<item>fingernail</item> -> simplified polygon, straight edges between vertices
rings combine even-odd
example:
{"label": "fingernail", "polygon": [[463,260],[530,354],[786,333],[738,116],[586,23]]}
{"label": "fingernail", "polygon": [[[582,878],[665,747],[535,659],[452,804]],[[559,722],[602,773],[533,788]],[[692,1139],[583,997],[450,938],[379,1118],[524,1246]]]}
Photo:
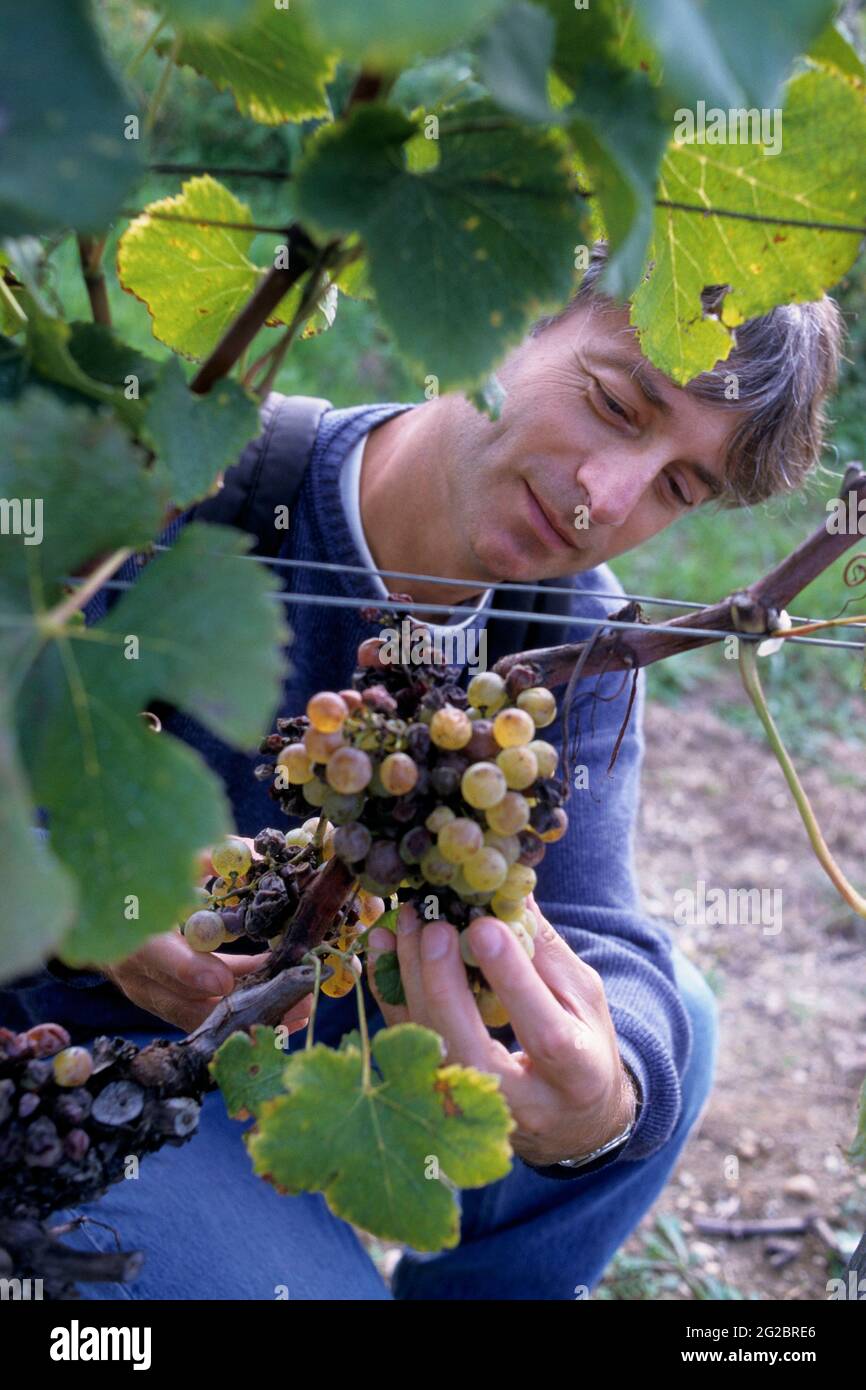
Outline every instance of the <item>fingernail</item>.
{"label": "fingernail", "polygon": [[399,910],[397,918],[397,930],[400,935],[408,935],[417,929],[418,921],[415,911],[411,904],[404,904]]}
{"label": "fingernail", "polygon": [[203,971],[195,976],[195,983],[197,987],[211,995],[224,995],[226,991],[226,984],[223,975],[214,971]]}
{"label": "fingernail", "polygon": [[385,928],[377,928],[370,932],[368,939],[368,946],[373,954],[376,954],[394,949],[394,938],[392,933]]}
{"label": "fingernail", "polygon": [[471,945],[476,954],[487,959],[493,959],[501,952],[503,945],[503,932],[501,928],[492,922],[482,922],[474,924],[471,934]]}
{"label": "fingernail", "polygon": [[426,960],[437,960],[442,958],[449,949],[451,933],[445,925],[436,922],[432,922],[427,925],[422,933],[421,942],[422,958]]}

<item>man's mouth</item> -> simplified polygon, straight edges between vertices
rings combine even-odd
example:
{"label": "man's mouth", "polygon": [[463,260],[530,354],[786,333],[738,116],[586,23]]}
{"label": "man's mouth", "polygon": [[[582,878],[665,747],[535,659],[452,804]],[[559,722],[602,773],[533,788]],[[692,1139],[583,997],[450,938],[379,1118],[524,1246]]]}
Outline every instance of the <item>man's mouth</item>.
{"label": "man's mouth", "polygon": [[574,550],[579,548],[576,537],[557,521],[554,514],[544,505],[524,479],[527,494],[529,518],[535,532],[546,545],[558,543]]}

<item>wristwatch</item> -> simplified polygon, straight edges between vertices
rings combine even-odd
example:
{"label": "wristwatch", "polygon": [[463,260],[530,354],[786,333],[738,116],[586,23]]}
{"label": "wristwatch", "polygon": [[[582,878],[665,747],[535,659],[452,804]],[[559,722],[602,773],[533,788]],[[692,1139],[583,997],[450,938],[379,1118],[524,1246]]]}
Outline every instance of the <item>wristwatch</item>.
{"label": "wristwatch", "polygon": [[643,1100],[639,1083],[631,1069],[623,1060],[622,1066],[630,1081],[635,1097],[636,1104],[633,1118],[622,1132],[606,1143],[587,1154],[576,1158],[560,1160],[554,1167],[571,1171],[578,1170],[585,1172],[595,1171],[614,1161],[626,1146],[636,1127],[642,1108]]}

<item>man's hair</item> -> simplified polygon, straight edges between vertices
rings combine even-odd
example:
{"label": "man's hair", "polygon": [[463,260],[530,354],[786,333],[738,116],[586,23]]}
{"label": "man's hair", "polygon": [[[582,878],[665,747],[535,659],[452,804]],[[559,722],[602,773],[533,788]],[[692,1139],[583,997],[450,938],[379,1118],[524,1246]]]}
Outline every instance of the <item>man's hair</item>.
{"label": "man's hair", "polygon": [[[824,402],[836,383],[844,329],[842,314],[836,302],[824,294],[818,301],[778,306],[762,316],[747,320],[736,327],[736,342],[728,358],[688,382],[684,389],[695,398],[747,413],[730,440],[725,461],[726,489],[718,505],[729,508],[748,506],[799,488],[819,463],[826,427]],[[596,242],[579,288],[567,306],[559,313],[540,319],[531,330],[532,337],[580,307],[616,307],[616,302],[597,288],[607,260],[607,244]],[[730,286],[707,286],[701,297],[705,314],[717,312]],[[735,374],[739,398],[729,401],[724,393]]]}

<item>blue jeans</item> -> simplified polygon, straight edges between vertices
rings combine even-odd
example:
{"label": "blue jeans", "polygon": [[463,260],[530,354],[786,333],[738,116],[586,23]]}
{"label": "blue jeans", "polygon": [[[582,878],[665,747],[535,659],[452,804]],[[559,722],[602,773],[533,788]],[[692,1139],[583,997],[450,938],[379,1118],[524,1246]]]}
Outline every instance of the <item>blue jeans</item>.
{"label": "blue jeans", "polygon": [[[238,1122],[228,1119],[220,1094],[210,1094],[203,1105],[199,1134],[181,1148],[167,1147],[142,1161],[139,1178],[118,1182],[100,1201],[61,1214],[68,1219],[83,1213],[117,1231],[123,1248],[145,1251],[144,1268],[135,1283],[81,1285],[83,1296],[95,1299],[225,1300],[518,1299],[571,1300],[594,1288],[614,1254],[660,1195],[711,1089],[717,1045],[715,1000],[702,976],[675,947],[675,973],[691,1022],[694,1047],[683,1080],[683,1111],[671,1138],[650,1159],[618,1163],[582,1178],[562,1182],[541,1177],[516,1159],[508,1176],[484,1188],[461,1192],[461,1242],[455,1249],[431,1255],[406,1252],[399,1262],[390,1292],[351,1227],[331,1214],[321,1195],[282,1196],[252,1172]],[[116,1249],[112,1229],[87,1222],[66,1238],[66,1243],[82,1249]],[[378,1014],[371,1022],[371,1032],[382,1023]]]}

